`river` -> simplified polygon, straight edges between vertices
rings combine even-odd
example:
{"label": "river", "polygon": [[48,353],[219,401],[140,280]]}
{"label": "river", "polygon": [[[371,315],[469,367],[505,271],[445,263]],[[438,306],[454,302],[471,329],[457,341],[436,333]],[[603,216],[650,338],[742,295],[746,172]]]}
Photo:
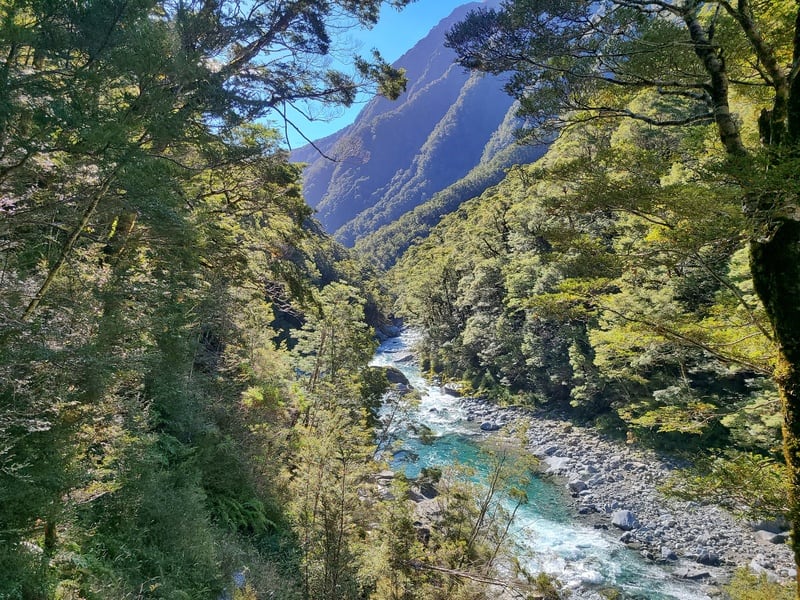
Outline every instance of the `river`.
{"label": "river", "polygon": [[[613,533],[586,526],[577,521],[564,499],[564,491],[554,483],[535,477],[527,490],[529,502],[518,510],[512,529],[517,558],[534,572],[543,571],[557,578],[575,593],[574,598],[590,598],[592,589],[612,588],[622,593],[622,598],[642,600],[705,600],[709,598],[696,583],[677,580],[659,566],[646,561],[636,552],[627,548]],[[392,366],[401,370],[421,396],[421,401],[404,422],[397,425],[394,437],[401,442],[401,449],[393,455],[392,468],[414,478],[426,466],[444,467],[454,464],[468,465],[478,472],[483,468],[480,447],[494,434],[482,432],[478,423],[469,421],[459,399],[447,394],[423,378],[415,361],[408,359],[416,338],[415,332],[406,330],[398,337],[389,339],[379,347],[371,364],[378,366]],[[417,433],[427,428],[431,431],[422,436]]]}

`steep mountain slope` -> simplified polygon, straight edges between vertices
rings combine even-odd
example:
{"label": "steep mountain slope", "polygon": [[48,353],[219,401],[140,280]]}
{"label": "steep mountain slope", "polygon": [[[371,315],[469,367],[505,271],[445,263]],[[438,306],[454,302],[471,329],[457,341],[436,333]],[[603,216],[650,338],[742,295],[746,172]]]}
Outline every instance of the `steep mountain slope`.
{"label": "steep mountain slope", "polygon": [[396,103],[380,98],[370,101],[352,125],[315,143],[329,159],[309,145],[293,152],[292,160],[308,163],[304,176],[304,193],[309,204],[317,209],[317,218],[346,245],[352,245],[358,240],[395,221],[471,173],[479,164],[493,162],[494,177],[473,177],[469,195],[457,194],[446,205],[448,210],[495,182],[502,169],[520,158],[519,153],[506,151],[513,142],[510,124],[513,112],[512,100],[502,91],[502,80],[467,73],[453,62],[454,54],[443,45],[445,32],[472,9],[488,3],[470,2],[457,9],[394,64],[406,70],[409,81],[407,92]]}
{"label": "steep mountain slope", "polygon": [[446,188],[432,195],[429,199],[376,230],[358,238],[354,247],[360,254],[370,257],[375,264],[384,269],[390,268],[414,242],[425,238],[440,221],[442,217],[454,211],[464,202],[480,195],[489,188],[499,183],[505,178],[509,165],[518,164],[528,164],[536,161],[546,150],[546,146],[528,146],[512,144],[506,144],[488,159],[481,161],[465,176]]}

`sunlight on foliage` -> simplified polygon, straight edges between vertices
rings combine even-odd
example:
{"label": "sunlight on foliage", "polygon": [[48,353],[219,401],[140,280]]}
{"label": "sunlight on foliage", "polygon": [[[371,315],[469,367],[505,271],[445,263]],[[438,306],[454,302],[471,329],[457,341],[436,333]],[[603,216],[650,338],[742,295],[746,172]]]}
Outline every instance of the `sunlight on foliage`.
{"label": "sunlight on foliage", "polygon": [[681,470],[672,475],[664,486],[664,491],[669,494],[686,499],[717,504],[725,507],[741,517],[754,520],[775,518],[786,515],[788,505],[788,488],[786,482],[786,469],[785,465],[760,455],[738,452],[732,450],[720,455],[699,459],[694,467]]}

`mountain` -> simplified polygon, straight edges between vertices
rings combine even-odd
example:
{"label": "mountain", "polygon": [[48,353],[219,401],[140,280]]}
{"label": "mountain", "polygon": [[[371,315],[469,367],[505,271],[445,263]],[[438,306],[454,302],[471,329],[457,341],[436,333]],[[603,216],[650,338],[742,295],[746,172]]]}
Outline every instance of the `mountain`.
{"label": "mountain", "polygon": [[[513,132],[517,124],[511,109],[506,121],[495,134],[496,151],[490,152],[462,178],[458,180],[392,221],[357,239],[355,247],[360,254],[370,257],[377,266],[386,269],[390,268],[414,242],[426,238],[430,232],[440,221],[442,217],[454,211],[463,203],[480,195],[489,188],[501,182],[505,178],[509,165],[533,163],[547,151],[547,146],[520,145],[513,143]],[[491,141],[486,150],[493,150]]]}
{"label": "mountain", "polygon": [[[520,150],[508,151],[513,144],[514,107],[512,100],[503,90],[503,81],[498,78],[469,73],[454,63],[455,54],[443,45],[445,33],[471,10],[488,3],[471,1],[458,8],[394,64],[406,70],[408,85],[406,93],[396,102],[377,97],[368,103],[351,126],[314,143],[320,151],[309,145],[292,152],[292,161],[308,163],[304,173],[304,191],[307,202],[316,209],[319,222],[347,246],[388,226],[468,176],[470,181],[426,213],[425,221],[435,224],[439,217],[500,179],[504,168],[542,151]],[[404,249],[410,239],[396,243]],[[387,256],[387,262],[393,262],[395,251]]]}

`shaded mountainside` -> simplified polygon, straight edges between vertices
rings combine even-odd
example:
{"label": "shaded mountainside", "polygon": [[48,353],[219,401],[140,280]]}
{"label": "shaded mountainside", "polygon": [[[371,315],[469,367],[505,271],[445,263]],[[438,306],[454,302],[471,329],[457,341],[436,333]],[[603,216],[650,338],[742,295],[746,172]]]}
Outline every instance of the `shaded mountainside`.
{"label": "shaded mountainside", "polygon": [[464,202],[480,195],[489,188],[501,182],[505,177],[510,165],[533,163],[546,152],[546,146],[531,146],[512,144],[506,140],[497,152],[489,158],[481,161],[464,177],[442,190],[432,195],[429,199],[372,232],[361,236],[357,240],[355,246],[360,255],[370,257],[375,264],[384,269],[390,268],[414,242],[424,239],[440,221],[442,217],[454,211]]}
{"label": "shaded mountainside", "polygon": [[[307,202],[317,210],[317,219],[343,243],[350,245],[386,226],[396,229],[398,220],[443,192],[422,220],[428,228],[441,216],[500,180],[505,167],[534,158],[541,153],[531,149],[513,150],[514,107],[498,78],[468,73],[454,63],[454,54],[444,46],[444,34],[452,25],[482,3],[472,2],[457,9],[394,64],[406,70],[409,81],[407,92],[395,103],[378,97],[369,102],[352,125],[315,143],[326,156],[309,145],[295,151],[291,159],[309,164],[304,173],[304,192]],[[414,236],[396,240],[391,230],[373,239],[384,239],[393,245],[380,259],[390,265]],[[424,234],[424,228],[414,228],[414,235]]]}

